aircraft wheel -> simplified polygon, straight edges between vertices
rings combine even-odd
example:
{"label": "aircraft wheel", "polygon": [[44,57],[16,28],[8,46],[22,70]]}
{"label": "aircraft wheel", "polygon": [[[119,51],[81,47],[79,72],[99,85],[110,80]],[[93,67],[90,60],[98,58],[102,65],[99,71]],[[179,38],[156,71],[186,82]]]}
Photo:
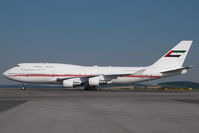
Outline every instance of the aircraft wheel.
{"label": "aircraft wheel", "polygon": [[90,89],[93,91],[99,91],[101,89],[97,86],[94,86]]}
{"label": "aircraft wheel", "polygon": [[96,87],[96,91],[100,91],[100,87]]}
{"label": "aircraft wheel", "polygon": [[23,84],[21,87],[22,90],[25,90],[26,88]]}
{"label": "aircraft wheel", "polygon": [[85,86],[84,91],[89,91],[90,89],[89,88],[91,87],[86,87]]}
{"label": "aircraft wheel", "polygon": [[101,89],[97,86],[88,86],[90,87],[86,87],[85,86],[84,91],[99,91]]}

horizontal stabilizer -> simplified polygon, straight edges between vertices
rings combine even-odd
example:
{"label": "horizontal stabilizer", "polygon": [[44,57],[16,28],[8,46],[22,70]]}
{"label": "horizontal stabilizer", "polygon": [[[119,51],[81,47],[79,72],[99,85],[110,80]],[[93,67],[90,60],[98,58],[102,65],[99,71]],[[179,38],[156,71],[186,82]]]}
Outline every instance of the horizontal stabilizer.
{"label": "horizontal stabilizer", "polygon": [[178,72],[176,71],[186,70],[192,68],[192,66],[186,66],[188,67],[184,67],[176,69],[166,71],[160,72],[164,74],[167,73]]}

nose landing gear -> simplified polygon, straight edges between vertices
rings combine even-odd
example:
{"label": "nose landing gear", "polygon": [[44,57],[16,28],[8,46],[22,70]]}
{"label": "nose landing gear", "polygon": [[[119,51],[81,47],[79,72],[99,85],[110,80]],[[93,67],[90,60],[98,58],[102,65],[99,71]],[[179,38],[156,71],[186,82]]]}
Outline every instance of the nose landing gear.
{"label": "nose landing gear", "polygon": [[26,88],[24,84],[21,85],[21,90],[25,90]]}

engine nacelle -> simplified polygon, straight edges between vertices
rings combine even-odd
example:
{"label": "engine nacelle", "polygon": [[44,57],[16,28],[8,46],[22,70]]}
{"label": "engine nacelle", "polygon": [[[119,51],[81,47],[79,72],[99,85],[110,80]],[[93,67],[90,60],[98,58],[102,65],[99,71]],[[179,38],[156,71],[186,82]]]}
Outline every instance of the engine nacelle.
{"label": "engine nacelle", "polygon": [[70,88],[68,87],[73,87],[80,86],[82,83],[80,79],[81,78],[75,78],[71,79],[63,80],[63,86],[67,88],[67,87]]}
{"label": "engine nacelle", "polygon": [[100,83],[98,78],[90,78],[89,81],[89,85],[92,86],[99,86]]}
{"label": "engine nacelle", "polygon": [[107,84],[107,81],[103,80],[101,80],[97,77],[93,77],[95,78],[90,78],[89,81],[89,85],[92,86],[99,86],[101,84]]}
{"label": "engine nacelle", "polygon": [[63,80],[63,86],[66,87],[74,87],[73,81],[71,80]]}

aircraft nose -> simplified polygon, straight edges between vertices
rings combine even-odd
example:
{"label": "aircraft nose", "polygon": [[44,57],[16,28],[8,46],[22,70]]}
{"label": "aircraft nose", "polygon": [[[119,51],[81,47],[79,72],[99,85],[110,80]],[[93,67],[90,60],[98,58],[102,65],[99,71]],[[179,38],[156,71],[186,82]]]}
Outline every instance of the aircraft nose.
{"label": "aircraft nose", "polygon": [[3,76],[7,77],[8,73],[6,70],[3,74]]}

